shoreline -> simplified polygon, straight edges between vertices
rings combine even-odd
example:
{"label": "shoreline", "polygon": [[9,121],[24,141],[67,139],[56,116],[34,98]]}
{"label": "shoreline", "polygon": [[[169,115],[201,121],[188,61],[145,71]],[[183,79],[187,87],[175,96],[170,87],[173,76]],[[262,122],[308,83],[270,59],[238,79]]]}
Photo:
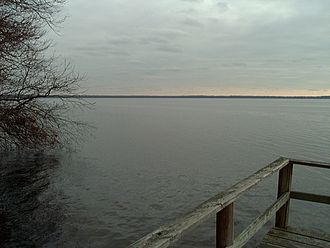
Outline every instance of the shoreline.
{"label": "shoreline", "polygon": [[75,95],[77,96],[71,95],[64,96],[58,95],[52,95],[54,96],[49,96],[46,98],[59,98],[57,97],[66,98],[168,98],[199,99],[330,99],[330,96],[264,96],[242,95],[179,95],[175,96],[169,95]]}

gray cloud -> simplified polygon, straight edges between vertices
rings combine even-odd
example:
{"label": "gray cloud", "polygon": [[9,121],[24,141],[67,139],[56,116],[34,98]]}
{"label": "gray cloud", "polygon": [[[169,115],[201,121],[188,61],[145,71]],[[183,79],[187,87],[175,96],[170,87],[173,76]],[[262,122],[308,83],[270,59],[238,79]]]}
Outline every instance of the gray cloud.
{"label": "gray cloud", "polygon": [[181,49],[177,47],[164,45],[159,45],[161,46],[157,46],[156,48],[158,51],[170,53],[181,53],[182,51]]}
{"label": "gray cloud", "polygon": [[181,0],[184,2],[190,2],[194,3],[198,2],[202,2],[205,0]]}
{"label": "gray cloud", "polygon": [[170,40],[168,39],[163,38],[165,37],[150,36],[147,36],[140,38],[139,42],[141,43],[139,44],[166,44],[170,42]]}
{"label": "gray cloud", "polygon": [[160,36],[166,37],[172,39],[181,37],[190,35],[186,31],[179,29],[160,29],[155,31],[154,34],[158,34]]}
{"label": "gray cloud", "polygon": [[223,63],[222,66],[227,67],[246,67],[247,65],[247,63],[235,62],[233,63]]}
{"label": "gray cloud", "polygon": [[111,38],[110,41],[109,39],[107,43],[113,45],[124,45],[128,44],[132,42],[131,38],[127,37],[113,37],[115,38]]}
{"label": "gray cloud", "polygon": [[49,37],[55,39],[57,52],[70,58],[80,72],[88,74],[88,79],[83,83],[95,92],[102,88],[102,93],[112,94],[111,89],[115,89],[122,94],[134,91],[139,94],[152,85],[154,91],[159,93],[176,92],[183,94],[189,89],[201,89],[200,93],[215,92],[261,92],[265,90],[319,93],[330,91],[330,48],[329,44],[330,36],[330,1],[292,0],[288,1],[240,0],[223,1],[211,0],[182,0],[134,1],[126,0],[97,2],[69,0],[66,11],[70,17],[63,25],[62,36]]}
{"label": "gray cloud", "polygon": [[198,10],[194,8],[190,8],[180,11],[180,13],[192,15],[190,14],[197,14],[198,12]]}
{"label": "gray cloud", "polygon": [[180,72],[184,70],[181,68],[166,68],[163,70],[173,72]]}
{"label": "gray cloud", "polygon": [[130,55],[128,52],[121,49],[112,48],[107,46],[86,46],[84,47],[76,47],[72,49],[78,51],[79,51],[92,56],[105,56],[109,55],[124,56],[128,56]]}
{"label": "gray cloud", "polygon": [[189,18],[185,18],[181,23],[188,26],[195,27],[202,27],[203,25],[203,24],[195,19]]}
{"label": "gray cloud", "polygon": [[224,2],[217,2],[216,5],[221,12],[225,12],[225,11],[229,10],[229,6],[228,3]]}

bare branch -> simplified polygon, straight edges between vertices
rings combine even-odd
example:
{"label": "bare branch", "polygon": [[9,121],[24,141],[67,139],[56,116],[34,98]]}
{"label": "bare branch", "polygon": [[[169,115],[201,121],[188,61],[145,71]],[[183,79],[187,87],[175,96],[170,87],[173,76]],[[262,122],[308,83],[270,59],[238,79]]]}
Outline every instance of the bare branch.
{"label": "bare branch", "polygon": [[[61,145],[64,140],[72,139],[78,130],[85,126],[84,123],[70,119],[66,114],[70,108],[77,106],[82,107],[90,104],[78,98],[74,99],[62,96],[73,96],[79,93],[79,83],[82,77],[74,72],[73,67],[65,61],[59,64],[59,59],[53,56],[46,58],[45,53],[52,43],[44,37],[48,27],[54,31],[58,24],[64,21],[58,15],[64,2],[63,0],[1,0],[0,5],[0,148],[11,146],[40,147]],[[61,96],[57,98],[47,98],[53,96]]]}

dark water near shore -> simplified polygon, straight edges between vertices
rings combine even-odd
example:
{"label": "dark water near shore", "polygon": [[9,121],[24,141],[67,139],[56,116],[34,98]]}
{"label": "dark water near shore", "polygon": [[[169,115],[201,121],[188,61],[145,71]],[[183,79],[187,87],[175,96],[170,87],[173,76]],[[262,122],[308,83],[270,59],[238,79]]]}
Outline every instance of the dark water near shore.
{"label": "dark water near shore", "polygon": [[[0,247],[124,247],[150,231],[190,210],[203,201],[254,172],[280,156],[323,161],[330,161],[330,100],[266,99],[96,99],[95,110],[79,114],[80,118],[94,125],[93,135],[71,152],[34,153],[21,151],[14,154],[1,154],[0,181]],[[266,208],[275,197],[277,176],[274,176],[246,194],[236,203],[235,224],[238,231],[245,227],[249,222]],[[290,225],[330,232],[330,207],[325,205],[292,201]],[[299,167],[294,172],[294,190],[330,195],[330,171],[305,167]],[[210,219],[179,241],[176,247],[211,247],[214,243],[214,220]],[[259,233],[249,246],[253,248],[260,238]],[[270,222],[263,231],[272,226]]]}

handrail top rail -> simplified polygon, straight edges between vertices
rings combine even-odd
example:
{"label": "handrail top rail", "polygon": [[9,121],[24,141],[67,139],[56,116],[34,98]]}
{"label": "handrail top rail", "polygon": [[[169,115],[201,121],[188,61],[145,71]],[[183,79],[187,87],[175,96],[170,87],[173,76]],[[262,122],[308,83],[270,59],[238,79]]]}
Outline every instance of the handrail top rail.
{"label": "handrail top rail", "polygon": [[314,167],[329,169],[330,169],[330,163],[324,162],[313,161],[307,160],[294,159],[290,158],[290,162],[294,164],[307,166]]}
{"label": "handrail top rail", "polygon": [[291,159],[285,157],[281,157],[276,160],[232,186],[205,201],[191,211],[169,223],[162,226],[148,234],[129,246],[128,248],[163,248],[167,247],[179,238],[185,232],[194,226],[202,222],[213,214],[220,211],[236,200],[239,196],[262,181],[280,170],[289,164],[296,164],[330,169],[330,163],[310,161],[305,160]]}

